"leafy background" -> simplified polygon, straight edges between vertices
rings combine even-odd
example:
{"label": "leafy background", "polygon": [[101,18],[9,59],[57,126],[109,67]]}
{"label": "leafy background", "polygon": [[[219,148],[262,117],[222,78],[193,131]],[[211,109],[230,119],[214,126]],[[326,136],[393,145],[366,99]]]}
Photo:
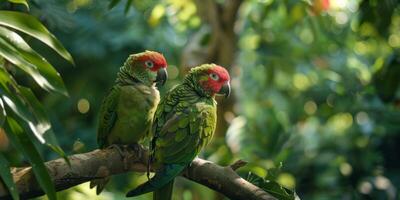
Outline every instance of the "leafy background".
{"label": "leafy background", "polygon": [[[220,105],[232,104],[219,111],[227,127],[222,128],[201,156],[220,164],[229,164],[240,158],[250,163],[239,172],[256,183],[264,184],[260,177],[272,178],[287,188],[294,189],[301,199],[398,199],[400,180],[399,142],[400,120],[400,93],[398,88],[400,79],[400,12],[397,0],[302,0],[245,0],[240,6],[234,28],[237,48],[230,68],[235,101],[220,100]],[[97,116],[101,100],[113,83],[119,67],[129,54],[147,49],[161,51],[168,60],[170,78],[162,93],[181,81],[187,69],[184,55],[188,51],[187,47],[198,32],[207,32],[207,25],[197,12],[199,8],[195,1],[166,0],[154,1],[110,1],[116,3],[110,11],[108,1],[77,0],[61,0],[57,1],[31,0],[28,12],[25,5],[0,1],[0,10],[12,10],[30,14],[46,26],[73,56],[75,67],[51,48],[33,36],[16,31],[28,44],[48,61],[60,74],[70,97],[55,92],[47,91],[19,67],[2,58],[0,70],[9,74],[0,77],[3,84],[8,76],[13,78],[24,95],[32,97],[30,89],[43,106],[52,126],[53,136],[45,139],[55,148],[59,145],[68,155],[96,149],[95,138]],[[5,160],[13,166],[23,166],[42,159],[49,160],[64,154],[40,143],[29,130],[29,126],[6,106],[7,111],[6,136],[4,131],[0,132],[1,161]],[[175,188],[175,199],[224,199],[224,197],[203,186],[179,178]],[[127,190],[146,179],[140,174],[116,176],[98,199],[122,199]],[[96,198],[94,190],[90,190],[87,183],[56,194],[59,199],[73,199]],[[30,160],[31,156],[20,156],[26,148],[36,148],[43,158]],[[17,145],[14,137],[22,134],[28,136],[27,144]],[[209,33],[201,41],[202,45],[207,45]],[[137,199],[150,199],[151,195],[145,195]],[[229,0],[220,0],[216,4],[222,4]]]}

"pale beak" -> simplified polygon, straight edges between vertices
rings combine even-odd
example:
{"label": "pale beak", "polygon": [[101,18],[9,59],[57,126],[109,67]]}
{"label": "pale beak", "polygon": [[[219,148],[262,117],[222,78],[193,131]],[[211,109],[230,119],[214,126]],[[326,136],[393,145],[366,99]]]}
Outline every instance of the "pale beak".
{"label": "pale beak", "polygon": [[157,76],[155,82],[157,82],[159,85],[163,86],[167,80],[168,78],[168,74],[166,68],[160,68],[157,72]]}

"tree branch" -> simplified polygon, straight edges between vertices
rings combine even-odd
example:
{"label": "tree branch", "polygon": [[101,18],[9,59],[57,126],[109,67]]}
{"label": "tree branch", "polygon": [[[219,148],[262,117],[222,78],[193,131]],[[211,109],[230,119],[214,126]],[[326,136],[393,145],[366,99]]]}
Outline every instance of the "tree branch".
{"label": "tree branch", "polygon": [[[142,148],[138,148],[134,150],[128,150],[126,149],[122,152],[125,156],[125,160],[116,149],[111,148],[103,150],[96,150],[86,153],[69,156],[71,164],[70,168],[62,158],[46,162],[45,164],[52,179],[55,185],[56,190],[60,191],[91,180],[101,178],[105,176],[124,173],[132,171],[141,172],[146,172],[147,151]],[[196,158],[191,165],[182,175],[191,180],[197,182],[222,193],[232,199],[238,199],[271,200],[275,198],[261,189],[243,179],[237,175],[234,169],[244,165],[244,161],[239,161],[230,166],[223,167],[202,159]],[[23,167],[21,168],[13,168],[12,173],[19,192],[22,199],[36,197],[44,194],[35,178],[31,167]],[[0,199],[12,199],[2,182],[0,182]]]}

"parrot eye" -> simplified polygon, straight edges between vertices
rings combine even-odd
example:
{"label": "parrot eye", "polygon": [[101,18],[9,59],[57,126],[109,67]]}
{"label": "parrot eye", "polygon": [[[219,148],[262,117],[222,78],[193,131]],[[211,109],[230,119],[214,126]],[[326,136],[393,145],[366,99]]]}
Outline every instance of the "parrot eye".
{"label": "parrot eye", "polygon": [[219,79],[219,76],[217,74],[213,73],[212,73],[208,76],[210,76],[210,78],[216,81],[220,80]]}
{"label": "parrot eye", "polygon": [[152,61],[148,60],[146,61],[145,62],[146,67],[151,68],[153,68],[154,64]]}

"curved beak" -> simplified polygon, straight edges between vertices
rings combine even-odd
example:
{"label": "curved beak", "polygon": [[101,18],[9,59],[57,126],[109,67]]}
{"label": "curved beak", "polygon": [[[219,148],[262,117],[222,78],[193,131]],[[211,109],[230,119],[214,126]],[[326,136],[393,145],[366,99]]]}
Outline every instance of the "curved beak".
{"label": "curved beak", "polygon": [[218,93],[219,94],[224,95],[226,99],[227,98],[230,96],[231,91],[231,87],[229,81],[227,82],[223,85]]}
{"label": "curved beak", "polygon": [[157,74],[155,82],[156,82],[160,85],[163,86],[167,80],[168,78],[168,74],[166,68],[160,68],[157,72]]}

